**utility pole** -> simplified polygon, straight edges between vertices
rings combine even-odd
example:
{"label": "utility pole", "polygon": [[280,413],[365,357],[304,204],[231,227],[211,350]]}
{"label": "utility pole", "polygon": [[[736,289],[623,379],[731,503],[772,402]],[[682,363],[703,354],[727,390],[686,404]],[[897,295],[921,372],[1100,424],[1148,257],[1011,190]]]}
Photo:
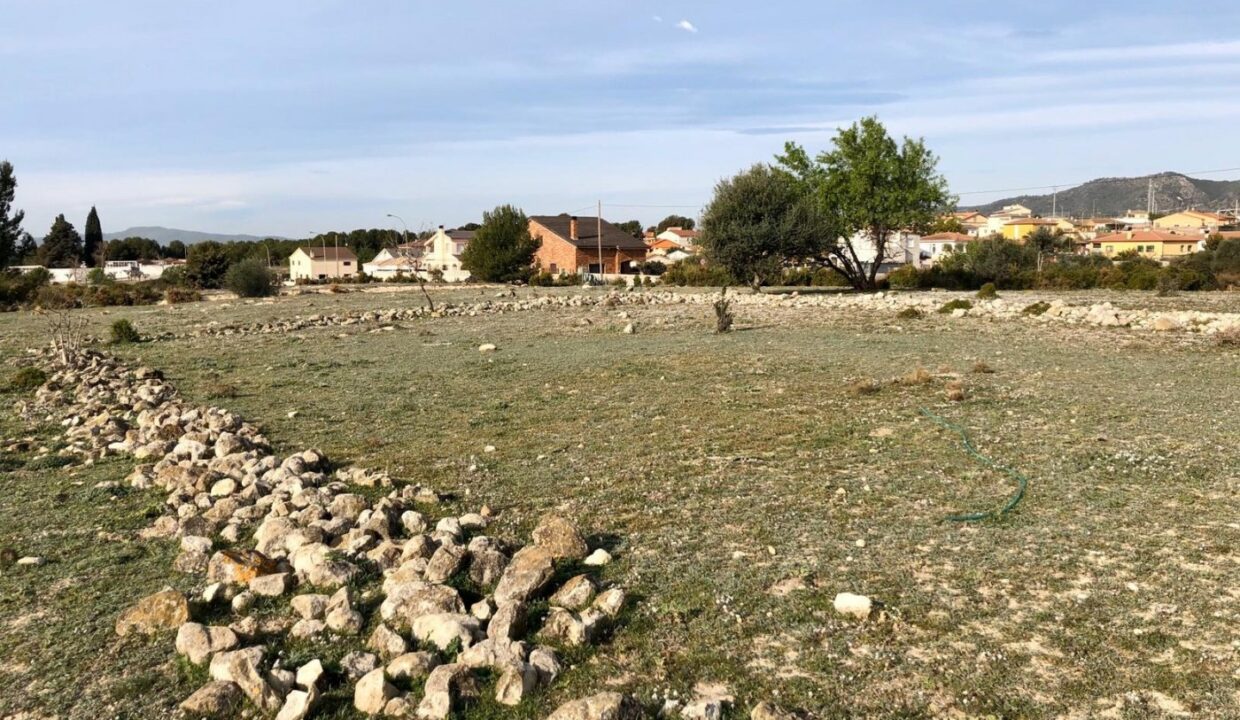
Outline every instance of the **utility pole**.
{"label": "utility pole", "polygon": [[338,232],[333,232],[335,256],[335,276],[338,280],[340,278],[340,274],[339,243],[339,236]]}
{"label": "utility pole", "polygon": [[[325,234],[320,234],[321,242],[321,247],[324,263],[326,260],[326,255]],[[312,262],[312,270],[313,268],[313,260]]]}
{"label": "utility pole", "polygon": [[1053,190],[1053,202],[1052,217],[1058,218],[1057,211],[1057,186]]}
{"label": "utility pole", "polygon": [[601,220],[602,208],[601,199],[598,202],[597,215],[596,219],[597,223],[596,234],[600,274],[600,282],[605,271],[602,248],[601,229]]}

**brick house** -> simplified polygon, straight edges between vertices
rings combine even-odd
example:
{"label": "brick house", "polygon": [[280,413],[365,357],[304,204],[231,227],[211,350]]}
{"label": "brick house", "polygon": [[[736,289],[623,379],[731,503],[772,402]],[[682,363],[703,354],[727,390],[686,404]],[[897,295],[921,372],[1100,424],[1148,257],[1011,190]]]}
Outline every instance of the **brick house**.
{"label": "brick house", "polygon": [[584,273],[599,273],[600,245],[603,274],[638,273],[637,266],[646,259],[647,245],[643,240],[623,231],[605,220],[601,221],[601,244],[599,236],[599,220],[595,217],[579,217],[563,214],[552,216],[531,216],[529,224],[530,235],[541,243],[533,258],[535,267],[553,274]]}

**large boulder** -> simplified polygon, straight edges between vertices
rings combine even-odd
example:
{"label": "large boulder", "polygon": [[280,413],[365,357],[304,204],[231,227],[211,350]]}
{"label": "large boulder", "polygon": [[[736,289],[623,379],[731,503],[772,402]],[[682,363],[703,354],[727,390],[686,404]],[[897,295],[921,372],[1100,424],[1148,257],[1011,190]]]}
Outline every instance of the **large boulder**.
{"label": "large boulder", "polygon": [[514,602],[523,602],[529,599],[544,587],[554,574],[554,562],[557,556],[552,550],[538,545],[532,545],[521,549],[512,558],[496,586],[494,596],[497,605]]}
{"label": "large boulder", "polygon": [[557,515],[547,515],[542,518],[534,530],[532,536],[535,545],[547,549],[555,559],[581,560],[587,556],[589,549],[581,532],[572,521]]}
{"label": "large boulder", "polygon": [[147,596],[123,612],[116,622],[115,630],[118,635],[125,636],[133,632],[148,634],[160,631],[178,628],[189,620],[189,606],[185,595],[177,591],[169,589]]}

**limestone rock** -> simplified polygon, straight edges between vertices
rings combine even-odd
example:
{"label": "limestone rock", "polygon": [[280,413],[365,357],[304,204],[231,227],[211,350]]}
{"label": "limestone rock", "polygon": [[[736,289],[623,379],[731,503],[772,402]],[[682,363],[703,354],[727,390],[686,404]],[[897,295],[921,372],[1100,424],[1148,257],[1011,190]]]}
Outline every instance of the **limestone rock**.
{"label": "limestone rock", "polygon": [[547,515],[542,518],[532,533],[532,537],[535,545],[544,548],[551,553],[553,559],[565,559],[580,560],[586,557],[589,550],[583,537],[576,525],[567,519],[556,515]]}
{"label": "limestone rock", "polygon": [[424,686],[424,695],[416,710],[417,717],[427,720],[443,720],[451,714],[460,695],[459,685],[463,678],[468,675],[469,669],[459,664],[444,664],[432,670]]}
{"label": "limestone rock", "polygon": [[207,581],[212,582],[220,582],[237,585],[248,585],[250,581],[259,576],[275,573],[278,569],[276,563],[261,553],[253,550],[222,550],[212,556],[207,569]]}
{"label": "limestone rock", "polygon": [[205,626],[198,623],[188,622],[180,626],[175,643],[177,652],[187,657],[192,664],[200,665],[204,663],[216,652],[234,650],[239,643],[236,633],[227,627]]}
{"label": "limestone rock", "polygon": [[563,704],[546,719],[548,720],[640,720],[643,716],[641,705],[632,697],[614,692],[605,692]]}
{"label": "limestone rock", "polygon": [[375,715],[381,713],[389,700],[396,696],[397,691],[386,679],[384,669],[376,668],[365,675],[357,683],[354,694],[354,707],[359,711],[368,715]]}
{"label": "limestone rock", "polygon": [[416,679],[428,676],[433,669],[439,664],[437,656],[431,653],[423,651],[402,654],[390,662],[387,667],[387,674],[394,679]]}
{"label": "limestone rock", "polygon": [[526,605],[522,602],[508,602],[498,606],[487,626],[487,632],[488,638],[497,639],[516,639],[525,633]]}
{"label": "limestone rock", "polygon": [[291,573],[274,573],[255,577],[248,584],[250,591],[259,596],[272,597],[280,597],[293,588],[294,578]]}
{"label": "limestone rock", "polygon": [[123,612],[116,622],[115,630],[118,635],[125,636],[134,631],[149,634],[162,630],[178,628],[189,620],[189,606],[185,596],[180,592],[168,589],[148,596],[140,600],[133,606]]}
{"label": "limestone rock", "polygon": [[544,587],[554,574],[554,561],[557,556],[554,551],[542,546],[535,545],[522,548],[512,558],[496,586],[494,596],[497,605],[513,602],[524,602]]}
{"label": "limestone rock", "polygon": [[382,659],[390,659],[405,654],[408,649],[408,644],[402,636],[384,624],[380,623],[371,634],[367,643],[368,648],[374,650]]}
{"label": "limestone rock", "polygon": [[286,696],[283,704],[275,720],[306,720],[313,711],[318,698],[318,690],[313,687],[307,690],[292,690]]}
{"label": "limestone rock", "polygon": [[187,717],[198,718],[233,718],[242,701],[243,695],[239,686],[231,681],[210,681],[196,691],[180,704],[181,709]]}
{"label": "limestone rock", "polygon": [[603,566],[609,564],[613,559],[610,553],[601,547],[591,552],[582,563],[588,566]]}
{"label": "limestone rock", "polygon": [[587,575],[578,575],[568,580],[549,600],[550,605],[571,610],[581,610],[587,607],[593,599],[595,594],[595,587],[593,582]]}
{"label": "limestone rock", "polygon": [[851,593],[838,593],[834,599],[834,609],[838,613],[864,620],[869,618],[873,609],[873,601],[868,597]]}
{"label": "limestone rock", "polygon": [[480,632],[480,625],[477,619],[469,615],[459,614],[440,613],[416,618],[411,624],[412,633],[418,642],[430,643],[441,649],[445,649],[458,639],[462,648],[467,648],[472,645],[476,637]]}

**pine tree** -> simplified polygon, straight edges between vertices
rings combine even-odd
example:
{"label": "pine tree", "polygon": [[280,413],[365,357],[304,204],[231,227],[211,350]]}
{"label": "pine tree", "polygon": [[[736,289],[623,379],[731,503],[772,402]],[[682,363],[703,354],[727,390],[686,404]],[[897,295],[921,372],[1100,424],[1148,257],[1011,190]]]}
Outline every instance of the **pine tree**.
{"label": "pine tree", "polygon": [[503,205],[483,214],[483,221],[461,256],[462,267],[471,273],[472,278],[486,282],[505,282],[518,279],[527,272],[539,243],[530,237],[528,217],[519,209],[510,205]]}
{"label": "pine tree", "polygon": [[102,265],[101,253],[103,248],[103,236],[100,221],[95,207],[92,206],[85,225],[84,234],[83,261],[89,267],[95,266],[97,262]]}
{"label": "pine tree", "polygon": [[80,264],[83,250],[81,237],[72,224],[62,215],[58,215],[38,251],[38,259],[40,264],[46,267],[74,267]]}
{"label": "pine tree", "polygon": [[0,162],[0,269],[21,260],[16,254],[23,235],[21,225],[24,218],[24,211],[13,211],[11,207],[14,198],[17,184],[11,163],[7,160]]}

